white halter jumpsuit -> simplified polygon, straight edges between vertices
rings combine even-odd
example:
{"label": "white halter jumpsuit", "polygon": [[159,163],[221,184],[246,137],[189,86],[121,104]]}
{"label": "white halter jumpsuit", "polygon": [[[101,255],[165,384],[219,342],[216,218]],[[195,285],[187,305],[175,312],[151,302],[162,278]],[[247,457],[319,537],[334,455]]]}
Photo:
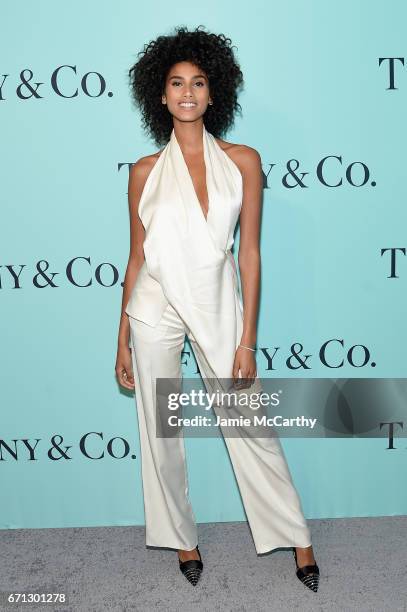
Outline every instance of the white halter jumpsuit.
{"label": "white halter jumpsuit", "polygon": [[[231,250],[234,232],[242,204],[243,186],[242,176],[237,166],[218,144],[214,136],[203,127],[203,146],[209,207],[206,220],[201,207],[187,166],[173,129],[169,140],[147,178],[139,204],[139,215],[145,229],[144,253],[145,260],[139,272],[125,311],[129,316],[136,403],[139,423],[141,461],[147,545],[192,550],[198,543],[196,521],[188,496],[188,481],[183,437],[156,437],[156,403],[155,384],[157,378],[182,378],[181,359],[186,334],[190,341],[202,378],[230,379],[236,350],[243,332],[243,306],[239,291],[236,267]],[[278,438],[224,437],[237,481],[257,553],[264,553],[279,547],[307,547],[311,545],[310,533]]]}

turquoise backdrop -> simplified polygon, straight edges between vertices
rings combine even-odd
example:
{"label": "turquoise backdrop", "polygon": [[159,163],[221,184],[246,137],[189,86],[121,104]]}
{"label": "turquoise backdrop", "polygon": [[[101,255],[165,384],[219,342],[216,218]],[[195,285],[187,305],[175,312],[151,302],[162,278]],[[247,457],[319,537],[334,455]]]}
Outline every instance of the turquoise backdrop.
{"label": "turquoise backdrop", "polygon": [[[139,3],[130,0],[71,2],[6,0],[1,3],[0,78],[1,163],[0,326],[1,341],[0,474],[1,483],[0,528],[141,525],[144,519],[135,397],[119,390],[114,371],[122,286],[129,248],[127,185],[130,163],[157,149],[142,133],[139,116],[130,100],[126,73],[145,43],[177,25],[203,26],[231,37],[246,80],[240,100],[243,111],[226,140],[251,145],[261,153],[265,180],[261,244],[263,268],[258,344],[272,353],[278,347],[271,371],[263,352],[257,354],[260,377],[399,378],[406,377],[406,182],[405,165],[407,89],[406,3],[401,2],[298,0],[289,3],[273,0],[238,3],[227,0],[208,0],[204,3]],[[389,451],[386,439],[282,439],[307,518],[395,515],[407,513],[407,489],[400,486],[407,459],[407,446],[403,438]],[[223,439],[186,439],[191,500],[198,522],[246,520]],[[370,351],[368,363],[360,368],[346,361],[349,348],[361,344]],[[294,343],[300,343],[309,368],[290,369],[286,360]],[[334,370],[321,363],[318,350],[329,339],[340,339],[329,351],[330,362],[344,364]],[[184,376],[196,375],[196,365],[186,342],[183,368]],[[393,84],[390,79],[390,59],[395,57]],[[391,266],[391,250],[395,248],[395,270]]]}

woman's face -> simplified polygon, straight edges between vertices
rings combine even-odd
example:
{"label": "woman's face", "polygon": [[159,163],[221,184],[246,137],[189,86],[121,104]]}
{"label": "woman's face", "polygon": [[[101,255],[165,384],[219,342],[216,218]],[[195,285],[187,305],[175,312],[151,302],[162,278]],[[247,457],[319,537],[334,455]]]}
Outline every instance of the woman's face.
{"label": "woman's face", "polygon": [[167,104],[168,110],[174,117],[180,121],[194,121],[202,116],[206,111],[208,104],[212,103],[209,90],[209,81],[207,75],[197,66],[187,61],[183,61],[173,65],[167,75],[165,86],[165,91],[162,97],[162,102]]}

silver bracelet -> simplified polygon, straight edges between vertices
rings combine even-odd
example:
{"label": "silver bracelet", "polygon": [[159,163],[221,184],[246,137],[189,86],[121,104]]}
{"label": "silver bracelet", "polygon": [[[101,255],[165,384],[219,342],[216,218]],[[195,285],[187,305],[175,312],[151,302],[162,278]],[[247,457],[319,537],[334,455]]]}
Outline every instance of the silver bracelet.
{"label": "silver bracelet", "polygon": [[252,348],[241,344],[239,344],[239,347],[241,347],[245,348],[254,352],[256,351],[256,348]]}

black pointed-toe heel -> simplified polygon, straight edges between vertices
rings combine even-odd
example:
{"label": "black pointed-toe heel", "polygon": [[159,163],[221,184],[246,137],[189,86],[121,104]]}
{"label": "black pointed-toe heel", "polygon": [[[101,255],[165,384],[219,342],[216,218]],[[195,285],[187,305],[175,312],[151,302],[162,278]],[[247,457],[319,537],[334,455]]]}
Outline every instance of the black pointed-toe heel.
{"label": "black pointed-toe heel", "polygon": [[307,565],[300,568],[298,567],[296,550],[294,546],[293,552],[296,564],[296,574],[299,579],[302,583],[313,591],[317,592],[319,584],[319,574],[320,576],[319,568],[317,564]]}
{"label": "black pointed-toe heel", "polygon": [[183,561],[183,563],[179,558],[179,566],[181,571],[191,584],[196,585],[200,577],[203,567],[201,555],[198,546],[196,546],[199,556],[199,560],[195,560],[195,559]]}

